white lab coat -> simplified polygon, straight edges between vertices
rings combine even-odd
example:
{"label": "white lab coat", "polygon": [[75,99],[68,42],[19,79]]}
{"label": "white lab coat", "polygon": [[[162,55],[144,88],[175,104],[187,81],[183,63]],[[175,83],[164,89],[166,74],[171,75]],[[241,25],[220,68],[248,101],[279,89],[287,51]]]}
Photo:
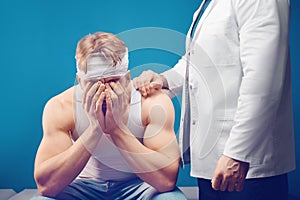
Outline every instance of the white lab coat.
{"label": "white lab coat", "polygon": [[[223,154],[232,158],[251,163],[247,178],[267,177],[287,173],[295,168],[294,141],[291,90],[291,75],[289,57],[289,0],[212,0],[202,17],[197,27],[194,38],[194,43],[191,47],[190,87],[191,97],[191,136],[190,140],[191,148],[191,176],[211,179],[218,159]],[[167,78],[170,90],[174,95],[182,92],[186,62],[186,57],[185,56],[170,70],[162,74]],[[194,21],[199,10],[194,13]],[[184,104],[181,112],[184,113]],[[189,43],[187,38],[187,49]]]}

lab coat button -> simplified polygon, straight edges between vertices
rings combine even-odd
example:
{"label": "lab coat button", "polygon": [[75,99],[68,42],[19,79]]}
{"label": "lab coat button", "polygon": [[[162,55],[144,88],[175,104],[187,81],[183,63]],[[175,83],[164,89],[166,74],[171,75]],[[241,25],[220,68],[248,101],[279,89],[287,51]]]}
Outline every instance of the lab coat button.
{"label": "lab coat button", "polygon": [[192,125],[195,125],[196,123],[196,121],[194,119],[192,122]]}

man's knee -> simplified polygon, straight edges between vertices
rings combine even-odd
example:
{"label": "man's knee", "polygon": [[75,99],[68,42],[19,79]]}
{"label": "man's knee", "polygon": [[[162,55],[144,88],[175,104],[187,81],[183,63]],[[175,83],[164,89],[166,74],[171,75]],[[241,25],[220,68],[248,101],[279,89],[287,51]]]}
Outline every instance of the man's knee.
{"label": "man's knee", "polygon": [[152,199],[153,200],[167,200],[165,199],[172,200],[187,200],[187,199],[184,194],[179,188],[176,188],[172,191],[163,193],[159,193],[155,195]]}
{"label": "man's knee", "polygon": [[30,199],[31,200],[54,200],[56,199],[52,198],[41,196],[36,196]]}

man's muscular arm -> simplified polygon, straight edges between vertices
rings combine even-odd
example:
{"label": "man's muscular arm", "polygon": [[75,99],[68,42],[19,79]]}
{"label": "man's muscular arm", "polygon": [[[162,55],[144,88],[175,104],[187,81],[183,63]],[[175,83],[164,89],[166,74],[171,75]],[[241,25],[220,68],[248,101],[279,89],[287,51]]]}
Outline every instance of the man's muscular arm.
{"label": "man's muscular arm", "polygon": [[[76,178],[85,166],[91,155],[90,151],[95,145],[96,147],[98,141],[101,136],[99,127],[97,122],[91,122],[97,120],[91,120],[91,113],[89,113],[90,125],[84,132],[79,139],[73,142],[70,133],[74,128],[73,106],[72,103],[74,88],[72,88],[48,101],[44,109],[43,116],[43,137],[36,156],[35,163],[34,176],[40,193],[44,196],[55,197],[59,192]],[[93,95],[86,95],[86,98],[84,108],[92,112],[92,105],[88,108],[87,103],[90,103],[94,97],[97,90],[100,86],[95,84],[93,87],[87,88],[85,94],[89,92],[95,94]]]}
{"label": "man's muscular arm", "polygon": [[121,86],[112,82],[106,96],[107,107],[106,120],[105,118],[106,124],[102,124],[102,129],[106,129],[105,132],[110,134],[114,142],[132,170],[142,179],[154,187],[161,192],[169,191],[173,189],[176,183],[179,164],[179,149],[173,127],[174,125],[174,110],[172,102],[168,96],[159,91],[152,95],[146,99],[143,99],[142,108],[143,121],[146,127],[142,143],[132,134],[125,124],[121,113],[126,113],[126,111],[122,111],[122,109],[127,107],[119,104],[125,101],[118,101],[118,99],[122,99],[122,89],[116,88]]}

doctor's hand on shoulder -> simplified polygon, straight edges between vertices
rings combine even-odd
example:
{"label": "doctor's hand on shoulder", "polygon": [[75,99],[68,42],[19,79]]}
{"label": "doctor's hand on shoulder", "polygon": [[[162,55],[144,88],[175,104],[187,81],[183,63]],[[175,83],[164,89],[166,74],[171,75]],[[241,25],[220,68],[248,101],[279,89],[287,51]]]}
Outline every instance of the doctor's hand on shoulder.
{"label": "doctor's hand on shoulder", "polygon": [[145,97],[149,96],[155,92],[155,90],[159,90],[163,88],[168,88],[167,79],[166,81],[165,77],[150,70],[146,70],[148,71],[145,71],[139,76],[133,79],[133,83],[136,90],[139,90],[144,97]]}

